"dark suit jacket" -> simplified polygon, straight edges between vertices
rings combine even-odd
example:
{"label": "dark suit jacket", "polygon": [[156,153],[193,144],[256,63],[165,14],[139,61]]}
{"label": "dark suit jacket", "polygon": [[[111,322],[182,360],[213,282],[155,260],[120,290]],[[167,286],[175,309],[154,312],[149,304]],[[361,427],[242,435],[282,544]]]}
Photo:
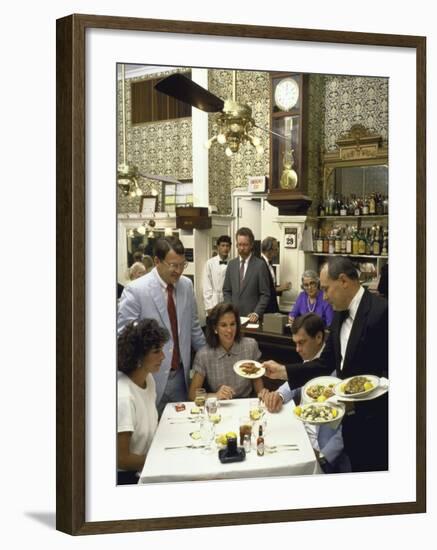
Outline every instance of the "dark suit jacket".
{"label": "dark suit jacket", "polygon": [[[266,264],[268,274],[269,278],[270,296],[270,298],[264,313],[275,313],[279,312],[279,308],[277,298],[277,294],[275,285],[269,268]],[[264,262],[265,263],[265,259]]]}
{"label": "dark suit jacket", "polygon": [[228,264],[225,276],[223,287],[224,302],[230,302],[238,308],[240,315],[245,316],[251,313],[256,312],[261,318],[264,313],[270,298],[270,290],[268,269],[264,261],[252,254],[249,261],[241,289],[239,276],[240,258],[238,257],[231,260]]}
{"label": "dark suit jacket", "polygon": [[[373,374],[377,376],[388,376],[388,305],[385,299],[366,290],[358,308],[349,338],[342,370],[340,370],[341,359],[340,342],[341,314],[335,312],[325,348],[319,359],[300,365],[286,365],[290,387],[294,388],[304,385],[308,380],[321,375],[330,375],[335,368],[337,377],[343,379],[358,375]],[[384,470],[388,468],[388,398],[386,393],[383,397],[354,404],[353,414],[345,415],[343,422],[343,434],[345,449],[351,460],[353,471]]]}

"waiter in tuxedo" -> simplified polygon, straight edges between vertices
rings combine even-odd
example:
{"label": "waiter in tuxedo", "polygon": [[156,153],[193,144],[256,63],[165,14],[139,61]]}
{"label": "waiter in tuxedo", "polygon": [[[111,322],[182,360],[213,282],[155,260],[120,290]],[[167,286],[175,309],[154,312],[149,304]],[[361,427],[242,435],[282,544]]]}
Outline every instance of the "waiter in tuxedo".
{"label": "waiter in tuxedo", "polygon": [[220,235],[217,240],[217,255],[209,259],[206,263],[203,279],[203,296],[205,312],[207,316],[216,304],[223,302],[223,285],[228,262],[228,257],[231,247],[231,238],[227,235]]}
{"label": "waiter in tuxedo", "polygon": [[254,236],[252,231],[248,228],[242,227],[236,233],[236,244],[239,256],[228,263],[223,286],[223,292],[224,302],[232,303],[238,310],[241,316],[248,316],[251,323],[256,323],[263,314],[269,302],[270,296],[269,274],[265,262],[253,254]]}
{"label": "waiter in tuxedo", "polygon": [[288,282],[283,285],[276,285],[276,275],[272,265],[273,258],[275,258],[279,251],[279,242],[273,237],[269,236],[264,239],[261,244],[261,257],[266,263],[268,270],[270,282],[270,300],[264,313],[275,313],[279,312],[279,308],[277,298],[277,296],[281,296],[283,291],[291,289],[291,282]]}
{"label": "waiter in tuxedo", "polygon": [[[349,258],[339,256],[330,259],[322,268],[320,275],[320,284],[325,298],[333,307],[335,313],[326,345],[320,357],[303,365],[281,365],[273,361],[264,362],[267,376],[280,379],[287,379],[291,389],[304,385],[308,380],[321,375],[330,375],[334,369],[338,378],[344,379],[359,375],[372,374],[378,376],[388,376],[388,305],[386,300],[379,295],[371,294],[360,285],[358,271]],[[388,470],[388,393],[378,398],[364,401],[356,401],[349,406],[343,421],[343,435],[345,450],[351,461],[353,472]]]}

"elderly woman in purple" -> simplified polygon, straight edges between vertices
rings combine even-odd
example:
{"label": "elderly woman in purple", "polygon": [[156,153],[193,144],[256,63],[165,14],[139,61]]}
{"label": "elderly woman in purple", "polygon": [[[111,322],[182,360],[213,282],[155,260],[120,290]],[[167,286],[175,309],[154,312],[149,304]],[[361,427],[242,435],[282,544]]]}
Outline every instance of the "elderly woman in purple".
{"label": "elderly woman in purple", "polygon": [[333,315],[333,310],[330,304],[323,299],[323,291],[320,290],[319,278],[316,272],[312,270],[305,270],[301,279],[302,282],[301,287],[303,291],[299,294],[293,307],[289,314],[289,320],[291,325],[295,318],[310,312],[319,315],[322,319],[326,327],[329,327],[332,321]]}

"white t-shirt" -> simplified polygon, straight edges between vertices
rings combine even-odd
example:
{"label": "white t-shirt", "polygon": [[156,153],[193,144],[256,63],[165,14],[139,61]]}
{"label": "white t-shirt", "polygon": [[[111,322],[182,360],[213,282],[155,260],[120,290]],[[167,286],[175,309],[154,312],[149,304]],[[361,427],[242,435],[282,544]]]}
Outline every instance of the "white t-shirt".
{"label": "white t-shirt", "polygon": [[146,379],[147,387],[141,388],[122,372],[118,372],[118,422],[117,429],[118,433],[125,432],[132,432],[130,443],[130,452],[140,455],[147,454],[152,440],[158,424],[158,415],[155,402],[156,398],[156,389],[155,382],[152,375],[148,374]]}

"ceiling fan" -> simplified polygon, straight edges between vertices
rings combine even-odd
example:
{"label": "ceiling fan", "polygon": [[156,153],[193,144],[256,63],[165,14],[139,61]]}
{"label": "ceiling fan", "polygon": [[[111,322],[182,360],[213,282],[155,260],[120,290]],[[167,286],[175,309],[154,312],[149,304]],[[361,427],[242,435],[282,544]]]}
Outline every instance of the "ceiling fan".
{"label": "ceiling fan", "polygon": [[126,143],[126,112],[125,89],[125,65],[121,64],[122,96],[122,133],[123,159],[117,168],[117,184],[124,196],[141,197],[143,193],[139,185],[138,180],[140,177],[151,180],[169,183],[180,184],[181,182],[171,176],[155,175],[144,173],[139,170],[137,166],[128,164],[127,160]]}
{"label": "ceiling fan", "polygon": [[236,71],[233,69],[233,88],[232,99],[223,100],[180,73],[175,73],[158,82],[154,88],[163,93],[208,113],[220,113],[217,117],[216,121],[218,129],[217,134],[211,137],[206,144],[209,149],[214,141],[226,146],[225,153],[230,156],[238,151],[242,143],[249,142],[254,146],[258,154],[262,154],[263,150],[258,137],[251,134],[252,129],[257,128],[285,139],[285,136],[264,128],[256,124],[252,116],[252,110],[250,106],[236,101]]}

